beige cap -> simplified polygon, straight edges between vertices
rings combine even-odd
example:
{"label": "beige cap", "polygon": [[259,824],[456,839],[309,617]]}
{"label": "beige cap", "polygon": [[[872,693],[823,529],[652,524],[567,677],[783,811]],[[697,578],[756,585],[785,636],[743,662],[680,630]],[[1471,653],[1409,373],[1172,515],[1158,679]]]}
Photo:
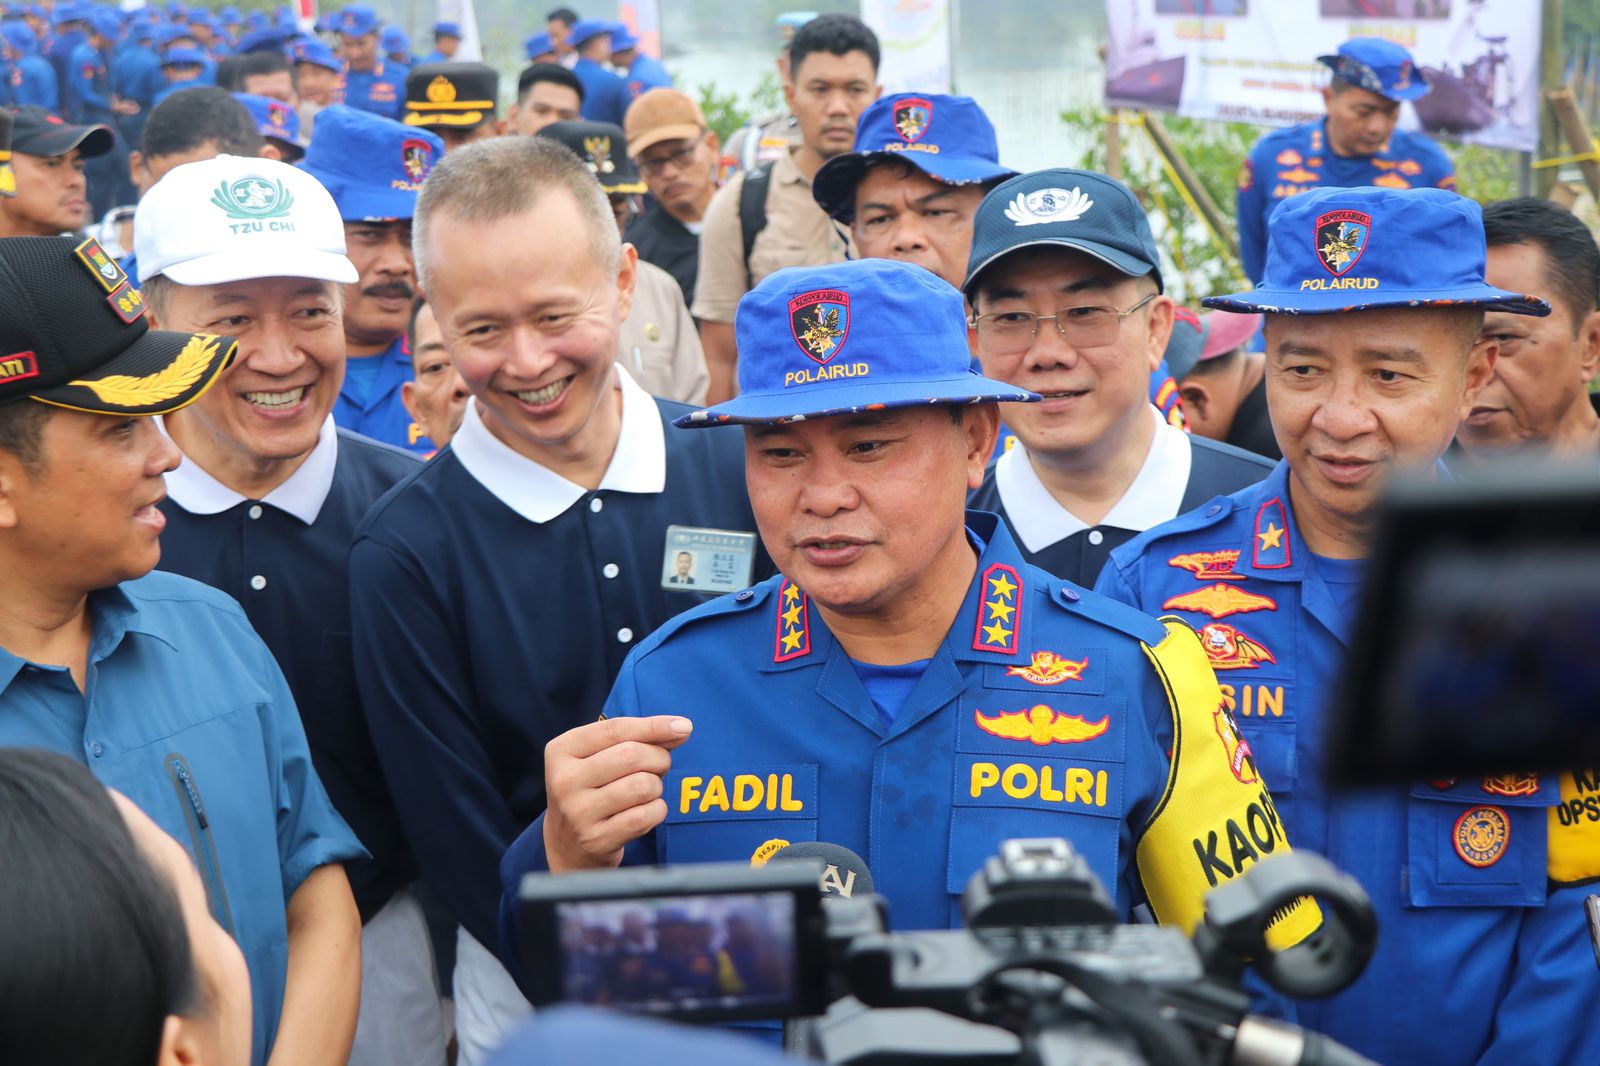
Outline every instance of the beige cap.
{"label": "beige cap", "polygon": [[693,99],[682,91],[671,88],[654,88],[639,96],[628,108],[625,118],[625,128],[629,155],[636,160],[644,150],[663,141],[699,138],[708,127],[701,109]]}

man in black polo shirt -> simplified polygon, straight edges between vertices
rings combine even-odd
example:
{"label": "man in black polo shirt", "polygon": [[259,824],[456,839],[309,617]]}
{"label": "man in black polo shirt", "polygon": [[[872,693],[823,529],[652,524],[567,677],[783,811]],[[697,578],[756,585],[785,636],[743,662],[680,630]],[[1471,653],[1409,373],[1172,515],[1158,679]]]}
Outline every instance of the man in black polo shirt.
{"label": "man in black polo shirt", "polygon": [[637,98],[628,109],[625,120],[628,149],[653,197],[653,205],[629,225],[624,239],[636,246],[640,258],[664,269],[681,285],[685,301],[692,300],[698,273],[700,237],[706,211],[715,192],[719,153],[718,135],[709,129],[699,105],[682,90],[655,87]]}
{"label": "man in black polo shirt", "polygon": [[345,364],[339,285],[354,281],[338,208],[314,177],[277,161],[226,156],[176,167],[146,194],[137,211],[137,251],[152,316],[166,328],[227,330],[239,339],[239,354],[213,390],[194,405],[166,416],[165,428],[185,460],[167,479],[163,568],[202,581],[236,598],[284,671],[304,723],[313,760],[332,800],[373,856],[346,867],[363,922],[361,1006],[350,1064],[357,1066],[443,1066],[446,1040],[431,952],[419,905],[405,888],[417,876],[376,757],[355,688],[347,575],[349,546],[358,521],[376,499],[420,464],[407,453],[335,427],[331,414]]}
{"label": "man in black polo shirt", "polygon": [[1147,219],[1129,188],[1097,172],[1057,169],[1021,175],[992,188],[978,208],[964,291],[971,307],[984,374],[1043,395],[1040,404],[1003,404],[1002,416],[1018,442],[992,464],[969,506],[1003,515],[1031,564],[1090,588],[1111,551],[1137,534],[1204,503],[1262,480],[1272,469],[1269,461],[1228,445],[1191,436],[1167,423],[1149,401],[1149,379],[1162,357],[1173,323],[1174,300],[1164,294],[1157,248]]}
{"label": "man in black polo shirt", "polygon": [[[743,588],[769,571],[757,553],[739,443],[670,427],[690,407],[649,397],[616,360],[618,331],[633,298],[636,255],[623,245],[606,195],[586,164],[555,139],[506,137],[466,146],[446,156],[430,175],[417,202],[413,243],[419,274],[448,349],[473,398],[450,445],[377,504],[359,528],[350,559],[357,681],[388,780],[405,783],[394,798],[423,874],[460,925],[454,988],[461,1063],[481,1062],[528,1006],[487,946],[497,943],[498,863],[507,846],[544,809],[543,746],[561,732],[595,718],[628,651],[668,618],[712,595]],[[680,550],[702,559],[693,587],[667,583]]]}

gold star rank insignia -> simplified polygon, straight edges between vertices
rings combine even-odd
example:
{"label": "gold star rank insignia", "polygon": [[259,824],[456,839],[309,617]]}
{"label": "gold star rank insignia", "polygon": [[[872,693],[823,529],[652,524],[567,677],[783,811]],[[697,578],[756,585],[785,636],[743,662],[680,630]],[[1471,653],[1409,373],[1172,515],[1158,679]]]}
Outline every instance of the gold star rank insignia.
{"label": "gold star rank insignia", "polygon": [[979,584],[980,602],[973,645],[975,650],[1013,654],[1017,651],[1021,616],[1021,582],[1016,570],[1003,564],[993,564],[984,571]]}
{"label": "gold star rank insignia", "polygon": [[786,578],[780,590],[776,615],[775,649],[774,663],[782,663],[810,653],[808,599],[800,589]]}
{"label": "gold star rank insignia", "polygon": [[1291,566],[1291,546],[1286,534],[1288,530],[1287,511],[1282,499],[1275,497],[1261,505],[1256,515],[1252,564],[1259,569],[1282,569]]}

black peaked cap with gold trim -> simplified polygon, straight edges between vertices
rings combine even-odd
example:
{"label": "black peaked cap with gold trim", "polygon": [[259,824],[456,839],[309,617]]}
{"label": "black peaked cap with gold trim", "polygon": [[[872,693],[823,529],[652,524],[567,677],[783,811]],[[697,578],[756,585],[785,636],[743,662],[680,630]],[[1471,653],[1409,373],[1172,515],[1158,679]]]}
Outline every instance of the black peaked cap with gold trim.
{"label": "black peaked cap with gold trim", "polygon": [[417,65],[407,75],[404,123],[409,126],[434,127],[464,130],[472,129],[494,118],[499,86],[499,74],[495,69],[482,63],[464,62],[448,62]]}
{"label": "black peaked cap with gold trim", "polygon": [[540,129],[536,135],[559,141],[578,155],[595,175],[606,194],[645,194],[648,190],[629,152],[625,133],[621,127],[611,123],[580,120],[554,122]]}
{"label": "black peaked cap with gold trim", "polygon": [[0,304],[0,405],[27,399],[69,409],[109,415],[152,415],[170,413],[192,403],[213,384],[232,359],[237,346],[234,338],[150,329],[142,294],[95,240],[76,241],[63,237],[24,237],[0,241],[0,286],[8,295]]}

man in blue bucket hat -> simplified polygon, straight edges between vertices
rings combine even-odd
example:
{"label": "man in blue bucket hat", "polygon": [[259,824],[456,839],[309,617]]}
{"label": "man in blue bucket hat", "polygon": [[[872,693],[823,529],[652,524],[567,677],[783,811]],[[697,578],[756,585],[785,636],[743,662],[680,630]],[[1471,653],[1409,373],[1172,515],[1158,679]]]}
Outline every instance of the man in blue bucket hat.
{"label": "man in blue bucket hat", "polygon": [[[749,494],[762,540],[781,574],[677,616],[636,647],[625,661],[600,720],[565,733],[546,748],[547,811],[509,849],[502,864],[502,952],[515,955],[517,886],[524,871],[763,858],[784,842],[825,840],[859,852],[894,905],[897,928],[938,929],[960,924],[960,890],[1006,837],[1068,837],[1104,882],[1124,920],[1142,902],[1162,921],[1192,928],[1209,885],[1191,843],[1253,817],[1285,849],[1259,785],[1231,773],[1216,681],[1191,631],[1126,609],[1027,565],[998,516],[963,509],[995,444],[999,402],[1030,403],[1037,395],[971,371],[961,295],[924,268],[884,259],[776,271],[742,299],[737,318],[740,395],[676,421],[682,427],[743,426]],[[1293,904],[1274,927],[1274,940],[1292,944],[1319,921],[1314,905]],[[703,678],[717,677],[717,698],[704,699]]]}
{"label": "man in blue bucket hat", "polygon": [[1113,553],[1096,589],[1143,610],[1172,612],[1196,629],[1286,826],[1298,843],[1329,856],[1364,885],[1378,911],[1381,933],[1374,959],[1357,983],[1332,999],[1300,1003],[1299,1021],[1382,1063],[1600,1062],[1600,1029],[1592,1023],[1600,982],[1584,924],[1582,883],[1600,877],[1600,826],[1592,822],[1563,826],[1552,814],[1570,774],[1451,778],[1352,793],[1331,791],[1322,774],[1322,737],[1329,699],[1343,668],[1380,489],[1397,466],[1440,471],[1439,460],[1495,364],[1497,341],[1479,336],[1484,311],[1543,316],[1550,308],[1539,299],[1489,286],[1484,281],[1485,237],[1479,205],[1444,190],[1321,189],[1286,201],[1274,212],[1264,281],[1254,291],[1204,300],[1221,311],[1265,314],[1267,399],[1283,458],[1268,480],[1157,527]]}
{"label": "man in blue bucket hat", "polygon": [[434,133],[341,105],[320,111],[302,166],[331,192],[344,222],[348,257],[361,275],[357,283],[345,286],[344,321],[348,359],[341,393],[333,412],[337,425],[421,455],[433,447],[407,412],[401,397],[402,385],[414,375],[406,337],[417,289],[411,243],[411,226],[417,195],[429,172],[444,154],[444,144]]}
{"label": "man in blue bucket hat", "polygon": [[1016,172],[1000,165],[994,126],[972,98],[934,94],[902,93],[880,98],[868,106],[858,121],[854,151],[826,161],[812,181],[813,198],[833,220],[849,225],[860,257],[897,259],[923,266],[959,289],[964,277],[972,239],[972,222],[986,191]]}
{"label": "man in blue bucket hat", "polygon": [[403,109],[406,70],[381,54],[380,38],[381,23],[373,8],[364,4],[353,4],[343,10],[336,20],[346,67],[344,101],[347,106],[397,120]]}
{"label": "man in blue bucket hat", "polygon": [[1331,71],[1331,81],[1322,91],[1326,108],[1325,117],[1266,134],[1252,150],[1238,176],[1237,215],[1242,266],[1251,283],[1261,282],[1268,244],[1267,222],[1278,202],[1317,187],[1455,188],[1454,166],[1446,154],[1425,136],[1396,128],[1402,103],[1419,100],[1430,88],[1410,53],[1398,44],[1378,38],[1355,38],[1342,43],[1335,53],[1317,57]]}

